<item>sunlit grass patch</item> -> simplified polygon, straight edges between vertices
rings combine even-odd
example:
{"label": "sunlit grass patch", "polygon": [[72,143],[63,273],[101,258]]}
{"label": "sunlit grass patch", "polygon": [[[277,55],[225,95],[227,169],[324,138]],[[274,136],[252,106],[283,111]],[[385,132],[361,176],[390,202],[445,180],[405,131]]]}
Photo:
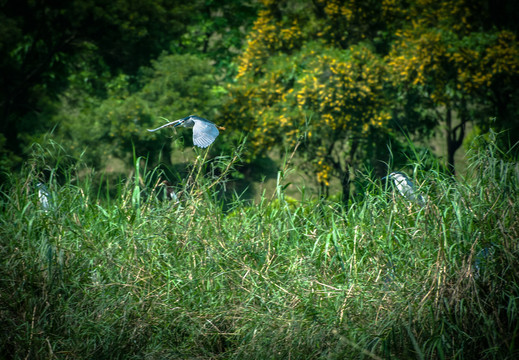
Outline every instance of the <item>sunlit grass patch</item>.
{"label": "sunlit grass patch", "polygon": [[[517,161],[494,147],[491,142],[475,148],[467,176],[456,180],[435,171],[424,172],[417,166],[417,184],[428,200],[424,207],[413,204],[374,178],[364,195],[353,199],[349,206],[323,199],[294,200],[284,194],[284,171],[279,174],[277,188],[254,203],[235,197],[222,198],[229,173],[239,158],[239,150],[230,157],[208,161],[201,151],[186,178],[177,185],[178,201],[162,201],[156,195],[160,173],[147,167],[145,159],[135,158],[134,172],[113,191],[119,195],[106,201],[74,164],[58,177],[59,166],[45,156],[36,158],[39,166],[28,166],[23,175],[2,186],[0,227],[1,249],[0,317],[2,353],[14,358],[243,358],[252,359],[281,358],[466,358],[513,359],[517,354],[518,205],[519,173]],[[34,188],[42,167],[46,170],[53,206],[45,212]]]}

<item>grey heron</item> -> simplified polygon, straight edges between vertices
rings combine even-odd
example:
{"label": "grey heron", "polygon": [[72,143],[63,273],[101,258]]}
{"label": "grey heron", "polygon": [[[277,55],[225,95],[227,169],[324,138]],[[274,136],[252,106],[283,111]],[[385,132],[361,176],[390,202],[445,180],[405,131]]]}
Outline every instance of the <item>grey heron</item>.
{"label": "grey heron", "polygon": [[411,180],[404,174],[400,172],[393,172],[386,177],[382,179],[390,178],[394,183],[400,194],[409,200],[421,206],[424,206],[426,202],[424,197],[416,191],[415,187]]}
{"label": "grey heron", "polygon": [[208,120],[194,115],[191,115],[184,118],[170,122],[159,127],[155,129],[148,129],[149,132],[154,132],[163,128],[170,127],[178,127],[180,126],[188,128],[193,128],[193,144],[201,148],[206,148],[213,143],[216,138],[219,134],[219,130],[225,130],[225,128],[217,125]]}

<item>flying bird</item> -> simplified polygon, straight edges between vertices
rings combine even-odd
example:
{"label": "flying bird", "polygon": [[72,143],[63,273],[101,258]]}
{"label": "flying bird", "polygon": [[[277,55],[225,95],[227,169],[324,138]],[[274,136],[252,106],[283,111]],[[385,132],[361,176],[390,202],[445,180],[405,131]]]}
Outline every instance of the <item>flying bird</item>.
{"label": "flying bird", "polygon": [[225,128],[217,125],[208,120],[194,115],[191,115],[184,118],[170,122],[159,127],[155,129],[148,129],[149,132],[154,132],[163,128],[170,127],[175,127],[175,128],[180,126],[188,128],[193,128],[193,144],[201,148],[206,148],[213,143],[216,138],[219,134],[219,130],[225,130]]}
{"label": "flying bird", "polygon": [[394,183],[400,194],[412,202],[416,203],[421,206],[424,206],[426,202],[424,197],[416,191],[415,187],[411,180],[404,174],[400,172],[394,172],[382,179],[390,178]]}

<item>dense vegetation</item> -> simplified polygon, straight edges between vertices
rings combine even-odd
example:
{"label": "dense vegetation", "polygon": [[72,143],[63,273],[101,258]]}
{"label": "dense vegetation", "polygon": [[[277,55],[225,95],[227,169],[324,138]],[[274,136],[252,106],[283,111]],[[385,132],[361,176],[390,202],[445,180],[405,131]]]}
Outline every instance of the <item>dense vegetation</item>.
{"label": "dense vegetation", "polygon": [[[518,357],[519,171],[516,146],[519,139],[519,2],[480,0],[243,0],[18,1],[6,0],[0,6],[0,353],[7,358],[258,358],[399,358],[514,359]],[[191,131],[146,132],[167,118],[171,120],[193,113],[227,127],[208,150],[192,148]],[[409,203],[388,183],[379,180],[389,172],[406,170],[428,201],[424,207]],[[467,153],[467,169],[459,172],[454,155],[462,146]],[[165,201],[165,178],[173,183],[179,201]],[[42,184],[49,188],[47,203]]]}
{"label": "dense vegetation", "polygon": [[2,188],[0,227],[1,246],[0,321],[0,352],[10,358],[118,358],[317,359],[398,358],[515,359],[519,353],[518,343],[519,255],[519,166],[490,142],[481,140],[473,150],[467,177],[456,181],[435,171],[425,171],[415,161],[418,190],[427,197],[426,207],[419,207],[365,173],[370,188],[347,208],[337,203],[303,198],[300,202],[284,196],[285,174],[280,171],[277,188],[254,205],[222,191],[227,175],[240,154],[219,161],[220,172],[203,171],[209,164],[199,157],[179,193],[180,202],[159,201],[157,180],[161,170],[146,170],[141,159],[136,159],[135,176],[117,188],[118,196],[107,202],[91,184],[91,176],[81,175],[83,164],[75,164],[62,186],[50,182],[51,201],[46,209],[33,188],[38,176],[36,164],[55,163],[44,149],[37,147],[21,178],[13,175],[9,184]]}
{"label": "dense vegetation", "polygon": [[[484,133],[491,127],[498,131],[508,129],[513,145],[519,133],[519,54],[517,4],[484,0],[345,1],[331,0],[271,1],[203,0],[188,3],[176,0],[121,1],[110,4],[96,0],[85,3],[81,1],[28,2],[8,1],[2,6],[0,34],[0,92],[0,117],[0,166],[5,172],[19,169],[34,142],[42,143],[48,131],[77,159],[81,154],[89,166],[102,170],[122,161],[124,171],[131,166],[133,150],[153,163],[171,164],[171,151],[184,145],[144,130],[159,124],[162,117],[172,119],[197,114],[225,126],[228,130],[213,148],[212,154],[229,154],[244,134],[249,138],[243,160],[248,164],[299,144],[298,163],[326,195],[333,180],[340,184],[332,193],[342,190],[345,203],[352,190],[355,170],[368,166],[382,177],[387,171],[388,156],[388,144],[396,155],[406,151],[406,135],[426,147],[432,135],[441,131],[447,171],[455,173],[454,156],[467,136],[467,124],[477,133]],[[191,144],[188,135],[183,143]]]}

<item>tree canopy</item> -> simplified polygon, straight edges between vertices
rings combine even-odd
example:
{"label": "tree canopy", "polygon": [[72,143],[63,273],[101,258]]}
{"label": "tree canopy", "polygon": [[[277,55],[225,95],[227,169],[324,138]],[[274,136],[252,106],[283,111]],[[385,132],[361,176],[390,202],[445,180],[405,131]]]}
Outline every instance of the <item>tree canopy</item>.
{"label": "tree canopy", "polygon": [[[147,66],[163,52],[198,56],[209,60],[216,64],[230,68],[230,60],[238,50],[242,33],[255,12],[254,7],[235,0],[185,2],[177,0],[118,1],[112,2],[98,1],[14,1],[8,0],[3,2],[0,11],[0,115],[2,119],[0,131],[0,151],[4,170],[14,166],[20,161],[26,148],[42,134],[54,128],[56,124],[50,121],[54,114],[70,106],[82,113],[81,106],[91,107],[93,103],[110,97],[122,78],[130,85],[121,91],[138,91],[138,87],[143,85],[139,78],[140,69]],[[232,73],[223,69],[222,76]],[[66,100],[60,97],[67,91]]]}
{"label": "tree canopy", "polygon": [[225,112],[229,122],[252,134],[253,153],[261,153],[275,146],[293,146],[301,140],[301,150],[320,183],[327,187],[331,175],[340,178],[346,199],[349,191],[350,170],[377,157],[372,155],[382,151],[388,141],[403,130],[409,135],[430,133],[432,127],[445,126],[449,168],[454,174],[454,153],[462,144],[466,122],[472,121],[480,126],[486,126],[490,113],[500,117],[501,124],[517,129],[518,122],[511,116],[518,106],[500,103],[503,93],[513,96],[519,68],[518,44],[516,34],[506,27],[488,26],[491,17],[479,12],[487,3],[466,1],[330,1],[319,0],[311,2],[266,1],[250,33],[243,53],[238,59],[239,70],[236,83],[230,85],[230,99]]}
{"label": "tree canopy", "polygon": [[0,150],[2,169],[11,168],[22,159],[25,148],[51,128],[71,152],[80,153],[87,147],[91,163],[101,164],[107,156],[128,157],[133,146],[152,157],[170,148],[158,148],[152,135],[142,132],[162,117],[176,117],[198,112],[226,125],[236,134],[245,133],[249,136],[247,160],[251,161],[273,149],[298,148],[305,171],[311,172],[325,192],[334,176],[341,182],[344,197],[348,198],[353,170],[364,165],[385,173],[383,162],[388,160],[387,145],[417,134],[423,139],[441,127],[445,133],[448,169],[454,174],[454,154],[465,138],[467,123],[472,122],[477,129],[511,129],[512,141],[518,141],[519,78],[518,6],[508,2],[456,0],[386,0],[382,1],[334,0],[273,1],[201,0],[188,3],[175,0],[119,1],[108,3],[95,0],[86,3],[79,1],[23,2],[5,1],[0,14],[1,117]]}

